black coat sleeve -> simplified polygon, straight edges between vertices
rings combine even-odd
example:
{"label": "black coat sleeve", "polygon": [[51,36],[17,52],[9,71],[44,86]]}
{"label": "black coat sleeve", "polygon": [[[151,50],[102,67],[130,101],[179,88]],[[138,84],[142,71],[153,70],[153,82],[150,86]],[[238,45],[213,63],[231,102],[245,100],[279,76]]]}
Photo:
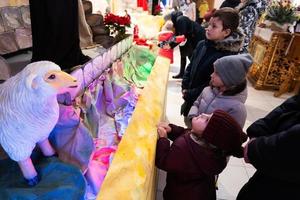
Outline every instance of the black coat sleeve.
{"label": "black coat sleeve", "polygon": [[189,86],[190,81],[191,73],[192,68],[195,63],[195,60],[197,56],[201,50],[204,44],[202,43],[204,42],[198,42],[197,46],[193,52],[190,62],[185,70],[182,81],[182,86],[181,84],[182,90],[183,90],[188,88]]}
{"label": "black coat sleeve", "polygon": [[258,120],[248,127],[247,132],[247,133],[250,138],[262,136],[266,136],[271,135],[275,133],[276,135],[276,130],[274,130],[276,121],[281,115],[290,111],[300,110],[300,96],[296,95],[286,100],[286,101],[276,108],[265,117],[261,119]]}
{"label": "black coat sleeve", "polygon": [[297,124],[287,130],[280,132],[268,137],[262,136],[251,142],[248,146],[248,157],[252,165],[258,170],[263,172],[271,177],[276,177],[284,180],[293,181],[300,181],[300,172],[299,174],[300,162],[299,150],[300,142],[300,124]]}

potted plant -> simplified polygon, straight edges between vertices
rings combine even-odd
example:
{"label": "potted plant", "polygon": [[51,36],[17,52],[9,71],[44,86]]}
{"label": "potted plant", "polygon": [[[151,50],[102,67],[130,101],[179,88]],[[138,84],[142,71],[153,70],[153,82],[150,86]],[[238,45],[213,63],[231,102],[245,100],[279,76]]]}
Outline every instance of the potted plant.
{"label": "potted plant", "polygon": [[273,0],[266,10],[265,21],[264,23],[272,29],[277,31],[281,30],[282,31],[287,31],[288,27],[292,25],[293,25],[294,22],[298,20],[299,16],[297,16],[296,10],[296,6],[292,5],[291,1],[289,0]]}
{"label": "potted plant", "polygon": [[118,40],[120,40],[124,38],[125,36],[126,30],[125,26],[130,27],[131,22],[131,18],[130,17],[127,13],[127,11],[125,11],[125,16],[121,16],[115,15],[111,13],[107,13],[104,18],[104,23],[106,27],[110,33],[110,35],[114,37]]}

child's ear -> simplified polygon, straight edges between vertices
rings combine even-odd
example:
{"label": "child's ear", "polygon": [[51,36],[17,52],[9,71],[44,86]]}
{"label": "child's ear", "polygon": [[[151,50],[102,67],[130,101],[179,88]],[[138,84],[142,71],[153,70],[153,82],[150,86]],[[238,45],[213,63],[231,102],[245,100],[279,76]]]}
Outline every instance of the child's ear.
{"label": "child's ear", "polygon": [[231,29],[226,29],[224,30],[223,30],[225,34],[224,33],[225,37],[224,38],[228,37],[231,33]]}

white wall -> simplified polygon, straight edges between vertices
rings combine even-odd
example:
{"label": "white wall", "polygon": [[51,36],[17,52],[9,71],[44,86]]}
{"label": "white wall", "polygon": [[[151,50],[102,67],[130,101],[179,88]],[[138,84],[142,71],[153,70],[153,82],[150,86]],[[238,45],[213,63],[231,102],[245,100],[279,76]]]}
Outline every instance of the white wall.
{"label": "white wall", "polygon": [[214,4],[214,8],[218,9],[223,2],[225,0],[215,0]]}
{"label": "white wall", "polygon": [[99,10],[104,16],[105,12],[106,7],[107,9],[108,4],[106,0],[89,0],[92,2],[93,6],[93,13],[97,13]]}

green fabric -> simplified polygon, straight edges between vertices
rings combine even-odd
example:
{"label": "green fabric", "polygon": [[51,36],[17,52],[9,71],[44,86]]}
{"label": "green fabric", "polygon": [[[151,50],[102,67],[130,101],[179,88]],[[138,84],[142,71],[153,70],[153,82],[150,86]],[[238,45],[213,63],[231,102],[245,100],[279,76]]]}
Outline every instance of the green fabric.
{"label": "green fabric", "polygon": [[32,187],[27,186],[17,163],[9,159],[1,160],[0,163],[0,200],[15,200],[19,199],[26,200],[54,200],[63,199],[65,200],[70,199],[75,200],[84,199],[85,189],[85,182],[84,178],[82,174],[78,168],[72,165],[61,162],[57,157],[51,157],[47,158],[43,156],[34,156],[37,157],[33,159],[34,164],[41,178],[41,180],[36,186]]}
{"label": "green fabric", "polygon": [[136,86],[140,87],[144,87],[147,81],[147,79],[150,74],[156,58],[156,55],[150,51],[150,50],[143,47],[135,46],[133,46],[128,52],[122,59],[122,60],[124,64],[124,76],[128,81],[133,82]]}

